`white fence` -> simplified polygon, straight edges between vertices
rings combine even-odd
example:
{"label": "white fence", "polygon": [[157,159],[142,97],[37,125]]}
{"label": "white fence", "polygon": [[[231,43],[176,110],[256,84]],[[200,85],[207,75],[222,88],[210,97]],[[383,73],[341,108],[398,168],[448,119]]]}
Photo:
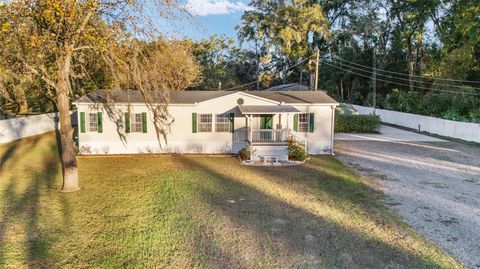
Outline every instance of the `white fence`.
{"label": "white fence", "polygon": [[[0,120],[0,144],[7,143],[16,140],[52,131],[58,128],[58,120],[57,113],[49,113],[47,114],[35,115],[18,118],[14,118],[10,119]],[[74,126],[77,124],[77,119],[76,112],[71,112],[71,121]]]}
{"label": "white fence", "polygon": [[[375,109],[375,114],[380,116],[382,122],[410,128],[438,135],[460,139],[468,141],[479,142],[480,144],[480,124],[476,123],[471,123],[446,120],[438,118],[408,113],[379,109]],[[355,105],[354,106],[360,114],[373,114],[374,108]]]}
{"label": "white fence", "polygon": [[55,130],[57,124],[56,121],[56,113],[51,113],[47,114],[37,115],[10,119],[0,120],[0,144],[6,143],[23,138],[36,135]]}

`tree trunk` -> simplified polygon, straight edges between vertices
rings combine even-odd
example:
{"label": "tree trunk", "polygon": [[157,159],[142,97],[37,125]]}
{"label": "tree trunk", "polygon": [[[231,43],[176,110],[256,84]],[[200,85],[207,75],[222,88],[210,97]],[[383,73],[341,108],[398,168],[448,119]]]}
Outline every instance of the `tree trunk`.
{"label": "tree trunk", "polygon": [[26,95],[24,90],[20,87],[18,87],[17,91],[18,105],[18,109],[17,114],[24,114],[28,112],[29,112],[29,108]]}
{"label": "tree trunk", "polygon": [[341,98],[342,103],[344,100],[344,92],[343,83],[343,79],[341,79],[340,82]]}
{"label": "tree trunk", "polygon": [[304,69],[300,68],[300,73],[299,84],[303,84],[303,70]]}
{"label": "tree trunk", "polygon": [[315,80],[315,74],[314,72],[310,72],[309,75],[309,87],[310,91],[313,91],[314,90]]}
{"label": "tree trunk", "polygon": [[71,61],[72,49],[66,46],[65,52],[66,53],[57,59],[58,75],[56,87],[57,95],[57,106],[59,114],[59,128],[61,147],[61,157],[63,177],[63,184],[61,190],[63,192],[71,192],[79,190],[78,177],[78,171],[74,147],[73,134],[73,129],[71,124],[70,111],[69,112],[70,104],[69,96],[70,90],[69,74]]}
{"label": "tree trunk", "polygon": [[256,74],[255,72],[256,80],[256,90],[259,91],[260,89],[260,55],[258,51],[258,44],[257,40],[255,40],[255,44],[256,62]]}
{"label": "tree trunk", "polygon": [[287,83],[288,69],[289,59],[288,57],[284,57],[284,65],[285,63],[283,73],[282,83],[285,84]]}
{"label": "tree trunk", "polygon": [[409,91],[413,91],[414,89],[414,83],[413,79],[415,64],[415,59],[413,54],[413,50],[410,37],[407,40],[407,59],[408,65],[409,85]]}
{"label": "tree trunk", "polygon": [[[416,62],[415,64],[416,68],[416,72],[420,74],[420,75],[423,74],[424,66],[425,68],[424,60],[424,56],[423,37],[423,30],[422,30],[418,37],[418,43],[416,55]],[[424,92],[424,87],[423,80],[419,80],[423,82],[419,82],[419,83],[422,88],[420,90],[422,98],[423,97],[425,93]]]}

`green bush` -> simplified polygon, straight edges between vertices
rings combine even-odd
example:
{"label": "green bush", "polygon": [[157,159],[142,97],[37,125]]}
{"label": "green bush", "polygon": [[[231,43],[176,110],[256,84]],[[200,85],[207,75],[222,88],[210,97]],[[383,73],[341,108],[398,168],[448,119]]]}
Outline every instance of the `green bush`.
{"label": "green bush", "polygon": [[289,139],[288,144],[288,156],[289,160],[302,161],[304,161],[307,157],[307,153],[304,145],[293,139]]}
{"label": "green bush", "polygon": [[391,110],[416,114],[438,117],[450,120],[470,122],[480,122],[480,98],[474,96],[446,93],[440,93],[431,91],[422,96],[419,92],[410,92],[394,89],[386,98],[380,106],[386,109]]}
{"label": "green bush", "polygon": [[336,115],[335,124],[335,132],[343,132],[366,133],[378,133],[380,127],[381,121],[379,116],[375,115]]}
{"label": "green bush", "polygon": [[243,149],[239,150],[238,154],[241,160],[250,160],[252,155],[254,151],[250,148],[252,147],[247,147],[245,148],[241,148]]}
{"label": "green bush", "polygon": [[419,112],[423,110],[422,98],[419,92],[409,92],[401,91],[397,89],[393,89],[392,93],[388,94],[384,105],[386,109],[404,112],[418,111]]}

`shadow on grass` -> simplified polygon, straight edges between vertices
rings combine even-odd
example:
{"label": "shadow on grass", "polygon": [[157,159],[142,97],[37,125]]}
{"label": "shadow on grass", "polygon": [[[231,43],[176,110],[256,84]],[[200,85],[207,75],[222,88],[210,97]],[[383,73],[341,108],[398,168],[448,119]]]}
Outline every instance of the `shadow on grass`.
{"label": "shadow on grass", "polygon": [[374,208],[378,208],[378,204],[374,199],[374,194],[367,186],[356,180],[351,180],[356,177],[353,173],[345,169],[339,161],[333,160],[329,157],[314,157],[302,166],[278,167],[253,167],[254,172],[261,175],[263,179],[279,185],[287,189],[299,191],[308,196],[317,196],[320,194],[328,195],[328,197],[341,202],[345,204],[360,208],[366,211],[370,211]]}
{"label": "shadow on grass", "polygon": [[[51,248],[53,243],[52,239],[55,235],[45,232],[50,227],[42,227],[43,223],[39,223],[40,212],[42,207],[41,199],[52,191],[57,192],[55,182],[59,169],[59,154],[57,146],[51,137],[54,133],[48,133],[16,141],[9,144],[1,156],[0,176],[3,178],[0,184],[4,186],[0,195],[3,204],[0,219],[0,265],[5,265],[7,252],[11,251],[10,247],[18,247],[20,242],[24,243],[21,249],[16,249],[17,253],[25,253],[25,262],[29,268],[46,268],[54,266],[53,255]],[[58,198],[63,207],[63,211],[68,211],[68,205],[64,197],[60,196]],[[27,163],[23,158],[33,161]],[[16,262],[23,262],[16,258]],[[64,215],[66,218],[70,216]]]}
{"label": "shadow on grass", "polygon": [[195,226],[196,232],[192,240],[193,247],[199,257],[198,264],[194,264],[193,268],[194,267],[203,268],[235,268],[239,269],[248,268],[243,262],[240,257],[235,256],[225,250],[214,240],[213,235],[209,229],[200,225]]}
{"label": "shadow on grass", "polygon": [[[253,260],[261,260],[268,254],[274,257],[273,263],[287,267],[312,267],[375,268],[400,267],[413,268],[440,268],[445,266],[431,258],[421,256],[412,250],[408,251],[399,247],[392,246],[391,242],[386,242],[369,234],[351,230],[330,219],[316,214],[290,201],[284,200],[260,190],[251,184],[219,171],[212,165],[207,164],[198,158],[183,157],[178,159],[198,170],[198,179],[210,183],[199,185],[203,201],[217,213],[236,225],[251,232],[264,248],[259,250],[250,257],[246,258],[242,250],[236,259],[241,264],[251,264]],[[212,256],[211,267],[221,267],[224,260],[232,260],[220,247],[214,254],[208,253],[204,254]],[[339,185],[332,185],[323,190],[323,185],[308,183],[306,178],[301,184],[337,195],[340,191],[335,189]],[[259,172],[272,174],[278,173],[278,181],[288,180],[288,174],[282,173],[282,168],[275,171],[268,169]],[[311,168],[306,166],[297,166],[295,170],[306,175],[311,175]],[[234,160],[230,160],[232,166],[240,166]],[[250,180],[263,181],[263,176]],[[347,196],[339,195],[340,199],[351,199]],[[350,190],[354,186],[349,186],[346,191]],[[258,171],[265,168],[253,168]],[[251,169],[234,167],[234,169]],[[324,180],[339,180],[334,178]],[[358,201],[353,198],[352,202]]]}

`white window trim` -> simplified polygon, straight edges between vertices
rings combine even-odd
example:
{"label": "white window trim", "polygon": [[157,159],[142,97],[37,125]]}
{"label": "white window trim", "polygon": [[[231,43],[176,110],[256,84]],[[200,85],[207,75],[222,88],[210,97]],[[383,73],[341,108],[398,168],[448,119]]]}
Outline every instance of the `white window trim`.
{"label": "white window trim", "polygon": [[[305,133],[310,132],[310,113],[300,113],[298,117],[298,132],[303,132]],[[302,122],[301,120],[301,116],[303,115],[306,115],[306,122]],[[306,123],[306,130],[303,130],[301,126],[303,125],[301,124],[305,125]]]}
{"label": "white window trim", "polygon": [[[215,132],[220,133],[230,133],[230,114],[216,114],[215,117]],[[220,121],[222,122],[217,121],[218,119],[218,117],[222,117],[226,118],[226,121]],[[221,131],[220,128],[218,127],[222,127]],[[220,126],[219,125],[220,123]]]}
{"label": "white window trim", "polygon": [[[87,112],[89,113],[85,113],[88,115],[86,120],[88,124],[86,127],[87,131],[87,132],[96,133],[98,132],[98,113],[96,112]],[[92,113],[94,116],[95,114],[95,122],[90,122]],[[92,126],[92,124],[96,127],[93,129],[91,128]]]}
{"label": "white window trim", "polygon": [[[142,113],[130,113],[130,133],[142,133],[143,131]],[[136,116],[139,115],[140,119],[140,122],[136,121]],[[139,129],[134,129],[134,126],[138,127],[139,125]]]}
{"label": "white window trim", "polygon": [[[197,114],[197,132],[200,133],[210,133],[214,132],[214,119],[213,114],[209,113],[203,113],[201,114]],[[210,122],[202,122],[202,115],[209,115],[210,117]],[[211,130],[207,131],[202,130],[202,126],[207,126],[210,125],[210,129]]]}

